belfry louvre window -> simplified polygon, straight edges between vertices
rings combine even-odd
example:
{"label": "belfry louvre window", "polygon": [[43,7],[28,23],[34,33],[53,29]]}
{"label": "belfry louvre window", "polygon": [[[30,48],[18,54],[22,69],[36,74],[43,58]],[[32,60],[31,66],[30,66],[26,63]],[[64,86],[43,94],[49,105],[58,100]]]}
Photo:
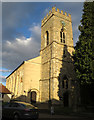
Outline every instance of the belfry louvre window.
{"label": "belfry louvre window", "polygon": [[46,31],[46,36],[47,46],[49,43],[49,33],[50,32]]}
{"label": "belfry louvre window", "polygon": [[60,32],[60,40],[62,44],[62,32]]}
{"label": "belfry louvre window", "polygon": [[61,43],[65,43],[65,33],[64,32],[60,32],[60,41]]}

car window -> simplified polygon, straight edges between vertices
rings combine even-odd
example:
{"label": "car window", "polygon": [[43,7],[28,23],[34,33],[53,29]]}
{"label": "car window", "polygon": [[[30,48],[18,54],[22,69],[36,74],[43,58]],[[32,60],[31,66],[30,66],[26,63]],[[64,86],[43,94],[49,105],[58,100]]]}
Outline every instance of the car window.
{"label": "car window", "polygon": [[8,103],[6,104],[4,104],[3,107],[9,107],[10,104]]}
{"label": "car window", "polygon": [[13,107],[19,107],[21,106],[17,103],[15,103],[14,102]]}
{"label": "car window", "polygon": [[21,106],[17,103],[10,103],[9,107],[19,107]]}
{"label": "car window", "polygon": [[21,106],[25,108],[27,107],[25,106],[27,105],[23,104],[20,103]]}

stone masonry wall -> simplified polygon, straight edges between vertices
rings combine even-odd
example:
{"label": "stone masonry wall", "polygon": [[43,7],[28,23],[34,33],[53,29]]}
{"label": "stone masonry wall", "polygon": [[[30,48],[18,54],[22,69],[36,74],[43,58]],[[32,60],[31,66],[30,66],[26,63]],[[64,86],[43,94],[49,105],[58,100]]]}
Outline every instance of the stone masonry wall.
{"label": "stone masonry wall", "polygon": [[[63,14],[63,11],[59,11],[59,9],[56,10],[54,6],[52,9],[53,10],[49,12],[49,16],[47,13],[47,16],[42,20],[41,33],[41,49],[40,54],[42,59],[41,60],[41,67],[42,71],[41,76],[41,89],[42,93],[41,96],[41,100],[42,98],[44,102],[45,101],[49,98],[49,94],[50,94],[50,98],[55,100],[58,101],[59,101],[59,93],[62,94],[62,91],[60,91],[61,89],[59,88],[60,84],[59,77],[63,77],[61,76],[65,74],[68,76],[69,82],[70,87],[68,88],[71,88],[70,79],[74,79],[74,77],[72,77],[74,73],[73,69],[73,65],[71,56],[73,51],[74,51],[73,44],[73,37],[72,28],[71,15],[67,16],[67,13]],[[64,32],[65,34],[65,43],[61,43],[60,36],[60,32],[62,28],[62,24],[61,21],[65,22]],[[49,45],[46,45],[45,32],[48,31],[49,33]],[[46,94],[46,97],[43,95]],[[66,57],[63,56],[65,55]],[[46,90],[48,89],[49,91]],[[45,79],[45,83],[44,81]],[[51,82],[48,82],[49,81]]]}

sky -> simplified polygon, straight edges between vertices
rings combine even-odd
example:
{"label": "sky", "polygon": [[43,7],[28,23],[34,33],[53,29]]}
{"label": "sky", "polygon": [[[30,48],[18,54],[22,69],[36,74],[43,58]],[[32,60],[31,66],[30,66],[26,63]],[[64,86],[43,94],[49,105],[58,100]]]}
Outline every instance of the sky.
{"label": "sky", "polygon": [[72,18],[73,35],[74,45],[75,46],[78,39],[78,37],[80,33],[78,29],[78,25],[80,24],[81,16],[82,16],[83,4],[82,2],[59,2],[3,2],[2,5],[2,61],[0,61],[1,64],[2,62],[2,66],[0,66],[0,79],[2,79],[2,81],[0,81],[1,82],[5,85],[6,83],[6,76],[7,76],[24,61],[27,60],[31,59],[35,57],[39,56],[40,47],[41,43],[41,21],[46,15],[53,6],[55,6],[61,10],[63,10],[63,11],[71,14]]}

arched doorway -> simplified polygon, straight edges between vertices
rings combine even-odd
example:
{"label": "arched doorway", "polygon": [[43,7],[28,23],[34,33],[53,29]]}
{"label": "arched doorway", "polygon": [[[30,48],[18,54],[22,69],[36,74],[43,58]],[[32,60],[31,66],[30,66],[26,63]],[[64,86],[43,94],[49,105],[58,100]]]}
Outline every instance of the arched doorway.
{"label": "arched doorway", "polygon": [[63,96],[64,106],[64,107],[68,107],[69,105],[69,93],[67,92],[65,92]]}
{"label": "arched doorway", "polygon": [[36,99],[37,93],[34,91],[32,91],[31,94],[31,103],[36,103]]}

